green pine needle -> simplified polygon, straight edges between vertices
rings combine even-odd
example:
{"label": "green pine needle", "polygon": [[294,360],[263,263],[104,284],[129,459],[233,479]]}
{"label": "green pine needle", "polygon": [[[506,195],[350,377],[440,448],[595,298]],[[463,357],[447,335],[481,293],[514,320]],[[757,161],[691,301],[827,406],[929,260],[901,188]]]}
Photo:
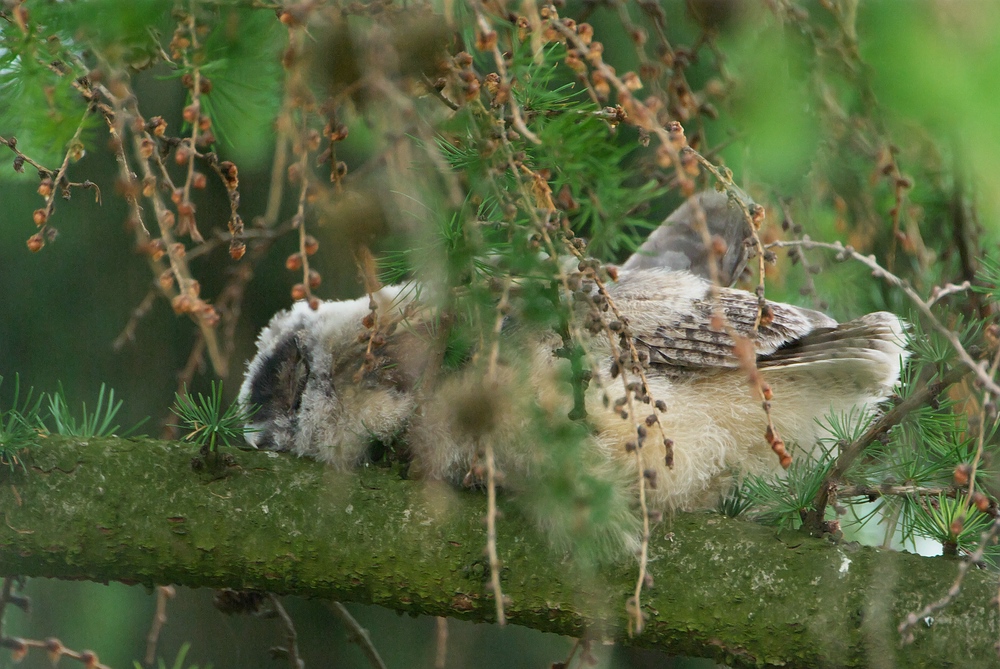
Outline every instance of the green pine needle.
{"label": "green pine needle", "polygon": [[101,384],[95,408],[92,412],[88,411],[86,403],[82,403],[81,416],[78,420],[72,413],[63,388],[60,382],[55,393],[48,395],[49,416],[54,423],[54,431],[42,424],[43,431],[69,437],[86,438],[114,436],[127,437],[133,434],[149,417],[144,419],[124,432],[119,432],[121,425],[113,422],[123,403],[122,399],[116,402],[114,389],[107,388],[105,384]]}
{"label": "green pine needle", "polygon": [[246,426],[257,408],[247,409],[235,401],[223,410],[222,395],[222,382],[216,384],[213,380],[209,396],[199,393],[193,398],[185,389],[184,394],[175,393],[175,404],[170,410],[180,418],[183,424],[172,426],[189,431],[183,438],[198,445],[206,452],[216,452],[218,445],[232,446],[231,442],[241,440],[245,434],[255,430]]}
{"label": "green pine needle", "polygon": [[959,550],[965,553],[971,553],[979,543],[981,535],[993,522],[991,518],[968,503],[964,496],[948,497],[940,494],[937,498],[908,500],[914,506],[913,519],[913,530],[916,535],[927,537],[942,543],[946,552]]}
{"label": "green pine needle", "polygon": [[[13,398],[10,406],[6,409],[0,408],[0,465],[6,465],[11,471],[18,467],[24,470],[25,466],[19,452],[33,444],[37,436],[35,427],[38,423],[38,416],[42,399],[41,395],[33,399],[34,389],[29,387],[22,400],[19,375],[15,375]],[[0,376],[0,386],[4,378]]]}

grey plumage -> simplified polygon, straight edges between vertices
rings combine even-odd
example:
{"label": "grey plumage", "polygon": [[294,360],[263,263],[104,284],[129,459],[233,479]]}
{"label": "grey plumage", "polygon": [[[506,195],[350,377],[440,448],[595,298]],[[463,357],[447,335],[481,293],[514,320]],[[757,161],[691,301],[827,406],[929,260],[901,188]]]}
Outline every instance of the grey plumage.
{"label": "grey plumage", "polygon": [[[713,279],[709,265],[710,255],[699,227],[699,218],[692,202],[686,201],[669,216],[625,262],[621,269],[626,271],[657,268],[688,271],[695,275],[708,280]],[[751,238],[750,226],[742,210],[727,194],[714,191],[704,191],[693,197],[703,216],[709,237],[716,237],[724,243],[725,250],[717,260],[717,279],[722,286],[732,286],[743,273],[750,255],[748,243]],[[741,193],[733,197],[740,197],[746,207],[754,204],[749,198]]]}

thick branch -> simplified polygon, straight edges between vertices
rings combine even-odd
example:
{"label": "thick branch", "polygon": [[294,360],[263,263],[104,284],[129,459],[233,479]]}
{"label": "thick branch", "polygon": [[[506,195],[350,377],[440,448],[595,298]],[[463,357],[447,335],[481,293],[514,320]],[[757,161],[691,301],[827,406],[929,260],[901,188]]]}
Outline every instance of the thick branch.
{"label": "thick branch", "polygon": [[[0,498],[6,522],[0,526],[0,573],[90,580],[254,589],[347,601],[370,602],[403,611],[492,622],[497,614],[488,586],[489,566],[483,555],[485,495],[400,479],[393,471],[371,466],[354,475],[338,474],[315,462],[277,454],[236,452],[238,464],[224,478],[191,471],[192,447],[174,443],[112,439],[84,442],[44,439],[25,456],[28,472],[3,472]],[[745,665],[826,666],[994,666],[997,614],[989,605],[994,576],[971,569],[960,597],[931,622],[921,624],[914,643],[901,648],[895,626],[907,615],[949,588],[958,567],[957,561],[834,544],[710,514],[678,514],[653,528],[649,569],[655,580],[642,602],[649,619],[643,634],[628,642],[681,654],[708,656]],[[624,641],[624,605],[636,578],[631,560],[593,572],[557,554],[500,499],[506,520],[499,524],[497,541],[509,622],[578,637],[586,629]]]}

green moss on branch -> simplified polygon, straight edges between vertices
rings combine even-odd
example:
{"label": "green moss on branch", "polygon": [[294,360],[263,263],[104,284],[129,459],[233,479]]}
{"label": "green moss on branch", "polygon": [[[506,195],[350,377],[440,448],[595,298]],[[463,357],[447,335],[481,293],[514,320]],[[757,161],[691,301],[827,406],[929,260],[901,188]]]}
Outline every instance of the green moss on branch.
{"label": "green moss on branch", "polygon": [[[275,454],[236,452],[237,465],[222,477],[191,471],[192,447],[178,443],[113,439],[82,441],[43,439],[26,456],[27,472],[3,472],[0,501],[6,521],[0,526],[0,573],[88,580],[266,590],[284,594],[373,603],[406,612],[491,622],[496,612],[486,587],[490,572],[483,556],[485,495],[404,480],[390,470],[368,466],[355,475],[338,474],[313,461]],[[679,514],[654,528],[651,567],[654,583],[643,598],[650,624],[633,643],[677,654],[708,656],[744,665],[829,666],[996,666],[997,611],[988,604],[996,589],[994,576],[970,571],[960,598],[921,628],[915,643],[901,648],[895,626],[909,612],[942,595],[955,579],[956,561],[844,546],[709,514]],[[631,563],[590,571],[555,553],[509,506],[498,527],[504,593],[512,600],[506,611],[511,623],[576,636],[588,628],[623,641],[624,605],[635,579]]]}

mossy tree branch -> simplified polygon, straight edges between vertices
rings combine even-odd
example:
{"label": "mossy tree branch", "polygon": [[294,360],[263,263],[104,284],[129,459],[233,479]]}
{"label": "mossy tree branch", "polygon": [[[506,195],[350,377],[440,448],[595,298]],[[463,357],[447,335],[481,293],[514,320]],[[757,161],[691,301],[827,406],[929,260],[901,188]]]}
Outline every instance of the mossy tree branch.
{"label": "mossy tree branch", "polygon": [[[271,453],[235,453],[238,464],[223,476],[191,471],[192,447],[175,443],[116,439],[81,441],[45,438],[24,455],[28,471],[4,472],[0,496],[5,521],[0,527],[0,573],[101,581],[253,589],[304,596],[373,603],[407,612],[492,622],[497,612],[487,587],[489,568],[483,554],[485,495],[401,479],[394,471],[369,466],[356,475],[339,474],[314,462]],[[708,656],[742,665],[829,666],[995,666],[996,609],[988,604],[996,588],[994,575],[972,570],[964,580],[962,596],[934,620],[923,623],[914,643],[901,648],[895,626],[907,615],[951,586],[958,562],[842,545],[709,514],[678,514],[653,528],[650,569],[655,581],[643,600],[649,623],[640,637],[624,640],[625,603],[635,580],[631,562],[591,571],[551,551],[540,536],[509,507],[497,528],[504,592],[512,600],[505,612],[512,623],[574,636],[588,632],[677,654]]]}

